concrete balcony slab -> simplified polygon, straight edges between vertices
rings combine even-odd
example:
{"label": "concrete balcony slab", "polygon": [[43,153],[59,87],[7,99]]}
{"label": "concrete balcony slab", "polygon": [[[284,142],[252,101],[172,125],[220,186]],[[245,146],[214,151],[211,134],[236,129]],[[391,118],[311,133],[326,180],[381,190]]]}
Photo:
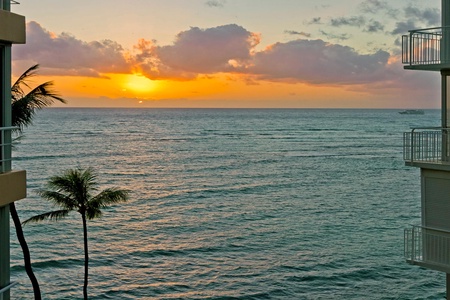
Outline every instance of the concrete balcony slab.
{"label": "concrete balcony slab", "polygon": [[9,172],[4,173],[0,173],[0,207],[7,205],[12,202],[22,199],[26,197],[26,170],[14,170]]}
{"label": "concrete balcony slab", "polygon": [[25,17],[17,14],[15,14],[5,10],[0,10],[0,41],[2,42],[16,44],[24,44],[26,41]]}

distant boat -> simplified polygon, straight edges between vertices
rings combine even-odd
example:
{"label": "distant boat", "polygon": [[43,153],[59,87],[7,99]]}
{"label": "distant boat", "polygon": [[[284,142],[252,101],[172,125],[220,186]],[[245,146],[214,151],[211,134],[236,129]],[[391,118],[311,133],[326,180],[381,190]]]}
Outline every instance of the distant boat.
{"label": "distant boat", "polygon": [[399,114],[410,115],[423,115],[425,112],[422,110],[403,110],[405,111],[400,111]]}

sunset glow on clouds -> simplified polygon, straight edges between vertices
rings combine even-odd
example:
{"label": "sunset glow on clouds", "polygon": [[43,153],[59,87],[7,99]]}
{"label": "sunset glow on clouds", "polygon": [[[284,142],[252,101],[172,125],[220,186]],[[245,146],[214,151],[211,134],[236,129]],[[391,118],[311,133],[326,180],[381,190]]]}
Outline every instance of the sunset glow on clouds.
{"label": "sunset glow on clouds", "polygon": [[[39,62],[43,79],[55,80],[56,88],[75,106],[108,105],[105,99],[111,99],[111,106],[132,106],[138,103],[150,106],[215,107],[423,107],[434,107],[439,103],[438,94],[439,76],[435,73],[404,71],[401,64],[399,39],[407,30],[429,26],[439,26],[440,19],[438,2],[434,7],[421,7],[419,1],[397,1],[402,5],[394,7],[390,2],[378,0],[352,1],[342,1],[333,16],[333,2],[322,0],[322,5],[313,6],[309,11],[315,13],[297,23],[298,28],[280,28],[278,35],[268,37],[279,41],[267,44],[265,40],[266,34],[253,25],[251,31],[247,21],[221,24],[212,24],[207,27],[198,27],[194,18],[189,27],[173,33],[172,40],[163,44],[151,36],[157,29],[149,29],[147,34],[136,39],[133,44],[126,45],[112,39],[87,40],[71,33],[59,32],[57,28],[47,28],[38,20],[31,20],[27,17],[27,44],[13,46],[13,70],[16,76],[32,64]],[[201,1],[201,8],[218,13],[232,6],[240,7],[239,1]],[[339,12],[344,3],[352,4],[353,14]],[[293,3],[289,1],[279,1],[279,9],[290,18],[296,17],[283,10],[283,3]],[[437,101],[429,102],[425,100],[434,97]],[[62,5],[50,0],[53,6]],[[255,4],[260,2],[248,0]]]}

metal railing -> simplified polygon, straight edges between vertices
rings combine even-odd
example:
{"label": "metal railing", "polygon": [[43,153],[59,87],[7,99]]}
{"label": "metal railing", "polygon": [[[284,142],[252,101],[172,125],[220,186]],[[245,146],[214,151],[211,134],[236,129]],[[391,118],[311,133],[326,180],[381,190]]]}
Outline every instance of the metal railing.
{"label": "metal railing", "polygon": [[[0,10],[2,10],[6,9],[4,6],[6,5],[8,6],[7,2],[5,3],[2,1],[4,0],[0,0]],[[16,0],[9,0],[9,3],[12,4],[21,4]],[[9,7],[7,7],[7,9],[8,11],[9,9]]]}
{"label": "metal railing", "polygon": [[[409,31],[409,35],[402,35],[402,63],[412,66],[417,65],[422,65],[439,64],[450,63],[450,56],[442,51],[444,49],[450,50],[448,38],[446,39],[443,37],[450,37],[450,27],[436,27],[432,28],[413,30]],[[446,46],[442,42],[447,39]]]}
{"label": "metal railing", "polygon": [[450,128],[430,127],[426,127],[422,128],[414,128],[409,132],[405,132],[403,135],[403,157],[405,161],[412,162],[418,162],[439,163],[448,162],[450,158],[449,152],[450,146],[450,140],[449,138]]}
{"label": "metal railing", "polygon": [[3,296],[5,292],[9,291],[11,288],[17,284],[17,282],[11,282],[10,284],[0,289],[0,300],[3,300]]}
{"label": "metal railing", "polygon": [[437,229],[420,226],[412,226],[412,228],[405,229],[404,236],[404,254],[407,261],[413,263],[423,263],[450,267],[450,232],[448,231]]}
{"label": "metal railing", "polygon": [[408,228],[404,230],[404,256],[407,261],[418,262],[423,261],[422,232],[422,227],[416,226],[411,227],[413,228]]}
{"label": "metal railing", "polygon": [[9,171],[12,159],[10,154],[11,152],[12,143],[12,139],[10,137],[12,131],[18,128],[16,127],[0,127],[0,173],[5,173],[3,172]]}

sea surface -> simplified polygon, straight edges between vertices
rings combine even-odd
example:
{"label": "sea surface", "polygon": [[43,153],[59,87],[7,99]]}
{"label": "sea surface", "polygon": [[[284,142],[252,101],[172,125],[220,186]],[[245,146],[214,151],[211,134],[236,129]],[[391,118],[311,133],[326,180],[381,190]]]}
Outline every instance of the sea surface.
{"label": "sea surface", "polygon": [[[28,170],[28,198],[16,203],[21,220],[54,208],[36,195],[36,190],[43,187],[48,178],[70,168],[95,167],[101,188],[116,186],[132,190],[131,201],[105,209],[103,217],[89,222],[90,270],[88,291],[91,299],[338,299],[445,299],[445,274],[406,264],[403,255],[403,229],[420,222],[420,169],[404,166],[402,155],[402,133],[415,126],[440,126],[440,113],[436,110],[426,111],[425,115],[400,115],[397,110],[229,109],[64,109],[41,110],[14,149],[15,168]],[[40,283],[44,299],[81,299],[83,283],[83,246],[81,217],[74,212],[66,220],[25,225],[24,230],[31,252],[35,273]],[[32,287],[24,270],[21,251],[11,223],[11,252],[12,280],[20,282],[12,291],[12,299],[32,299]]]}

